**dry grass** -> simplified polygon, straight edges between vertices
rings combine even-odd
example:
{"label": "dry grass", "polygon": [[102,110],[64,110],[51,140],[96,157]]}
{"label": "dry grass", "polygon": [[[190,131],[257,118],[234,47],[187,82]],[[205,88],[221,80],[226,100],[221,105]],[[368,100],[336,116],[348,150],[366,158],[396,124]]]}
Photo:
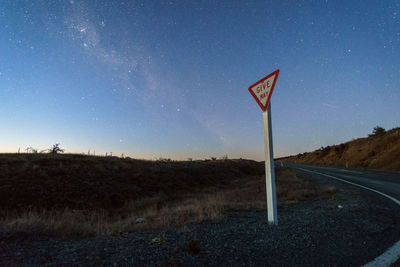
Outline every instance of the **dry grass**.
{"label": "dry grass", "polygon": [[[0,221],[0,228],[7,233],[22,232],[41,232],[60,237],[72,237],[102,235],[110,235],[121,234],[130,231],[145,229],[161,228],[186,224],[208,220],[218,220],[222,215],[224,208],[224,203],[218,201],[219,198],[205,197],[207,198],[195,198],[187,200],[181,204],[167,204],[159,210],[156,204],[143,210],[137,210],[133,209],[130,214],[123,216],[116,216],[111,214],[106,211],[83,211],[79,210],[47,211],[28,211],[20,213],[9,214]],[[146,220],[142,223],[136,223],[137,218],[143,218]]]}
{"label": "dry grass", "polygon": [[285,161],[310,164],[326,165],[330,166],[366,168],[395,171],[400,171],[400,128],[395,128],[384,133],[376,135],[371,135],[365,138],[360,138],[338,145],[328,146],[312,152],[300,154],[293,156],[280,159],[280,160]]}
{"label": "dry grass", "polygon": [[[222,187],[207,187],[196,193],[187,194],[178,199],[173,199],[164,194],[160,194],[156,197],[146,197],[126,202],[124,206],[116,211],[98,210],[55,209],[51,210],[41,210],[27,209],[23,211],[14,211],[5,213],[0,223],[0,227],[7,233],[24,232],[42,232],[63,238],[102,235],[112,235],[121,234],[131,231],[146,229],[162,228],[206,221],[219,221],[228,210],[235,210],[256,209],[261,210],[266,209],[265,190],[265,179],[261,176],[250,176],[246,178],[233,180],[229,185]],[[334,194],[335,188],[327,188],[322,191],[318,189],[315,182],[301,179],[292,171],[278,168],[276,172],[277,176],[277,188],[278,206],[298,202],[308,197],[320,194]],[[144,223],[136,223],[137,218],[145,218]]]}

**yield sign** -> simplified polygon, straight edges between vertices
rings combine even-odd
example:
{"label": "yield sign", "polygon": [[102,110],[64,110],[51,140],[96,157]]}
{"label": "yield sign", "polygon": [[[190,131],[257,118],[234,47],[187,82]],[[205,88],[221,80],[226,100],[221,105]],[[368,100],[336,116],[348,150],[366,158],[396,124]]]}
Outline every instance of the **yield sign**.
{"label": "yield sign", "polygon": [[252,94],[256,101],[264,112],[267,110],[273,90],[275,86],[279,73],[279,69],[273,72],[252,85],[248,88],[249,92]]}

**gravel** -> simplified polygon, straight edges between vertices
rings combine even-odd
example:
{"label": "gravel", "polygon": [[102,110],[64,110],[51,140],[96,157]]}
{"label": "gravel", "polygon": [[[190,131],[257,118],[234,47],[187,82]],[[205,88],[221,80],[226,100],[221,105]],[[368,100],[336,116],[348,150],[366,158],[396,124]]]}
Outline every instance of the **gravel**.
{"label": "gravel", "polygon": [[371,261],[400,239],[400,208],[390,201],[374,193],[325,178],[318,181],[322,186],[333,185],[338,189],[334,198],[324,196],[308,199],[300,203],[284,206],[278,209],[279,223],[277,227],[268,225],[266,211],[230,211],[220,222],[208,222],[167,229],[126,233],[116,236],[106,236],[68,240],[62,240],[38,233],[16,233],[12,235],[0,235],[0,266],[194,266],[291,266],[302,265],[335,266],[361,265]]}

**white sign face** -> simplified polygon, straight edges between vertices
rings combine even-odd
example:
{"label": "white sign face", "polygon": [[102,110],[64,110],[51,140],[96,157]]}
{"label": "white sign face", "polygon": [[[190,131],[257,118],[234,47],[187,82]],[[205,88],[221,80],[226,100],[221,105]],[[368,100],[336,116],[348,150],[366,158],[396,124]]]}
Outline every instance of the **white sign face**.
{"label": "white sign face", "polygon": [[275,85],[277,78],[279,74],[279,70],[276,70],[259,81],[249,87],[249,90],[263,111],[266,111],[267,108]]}
{"label": "white sign face", "polygon": [[254,93],[263,106],[267,106],[266,105],[272,86],[273,82],[275,79],[276,75],[274,75],[269,78],[258,84],[252,87],[251,89]]}

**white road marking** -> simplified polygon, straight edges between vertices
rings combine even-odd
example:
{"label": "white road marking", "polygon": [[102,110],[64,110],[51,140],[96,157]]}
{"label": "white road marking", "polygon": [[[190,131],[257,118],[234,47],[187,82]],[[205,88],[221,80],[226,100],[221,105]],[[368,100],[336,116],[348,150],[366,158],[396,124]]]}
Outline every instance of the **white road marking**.
{"label": "white road marking", "polygon": [[331,175],[325,174],[318,172],[312,171],[305,169],[301,168],[297,168],[304,171],[305,171],[314,173],[325,176],[347,183],[372,191],[381,195],[393,201],[398,205],[400,206],[400,200],[398,200],[386,194],[371,188],[358,184],[342,179]]}
{"label": "white road marking", "polygon": [[[399,190],[400,193],[400,184],[398,183],[391,182],[387,181],[377,180],[370,179],[369,178],[368,183],[372,184],[381,185],[379,186],[384,186],[388,187],[392,189]],[[363,179],[363,178],[352,176],[354,175],[349,175],[341,174],[341,176],[347,178],[355,180],[362,181]]]}
{"label": "white road marking", "polygon": [[333,167],[327,167],[323,166],[325,167],[319,166],[313,166],[314,168],[323,169],[338,171],[346,172],[350,173],[363,174],[363,172],[353,170],[345,169],[341,169]]}
{"label": "white road marking", "polygon": [[[400,258],[400,241],[398,241],[390,248],[385,252],[376,258],[372,261],[363,266],[365,267],[386,266],[388,266],[389,267]],[[400,206],[400,200],[399,200],[388,195],[384,193],[371,188],[342,179],[331,175],[325,174],[318,172],[305,169],[296,167],[298,169],[308,172],[315,173],[321,175],[353,185],[361,188],[366,189],[379,194],[391,200]]]}
{"label": "white road marking", "polygon": [[337,169],[343,172],[353,173],[360,174],[364,174],[362,172],[351,170],[341,169]]}

